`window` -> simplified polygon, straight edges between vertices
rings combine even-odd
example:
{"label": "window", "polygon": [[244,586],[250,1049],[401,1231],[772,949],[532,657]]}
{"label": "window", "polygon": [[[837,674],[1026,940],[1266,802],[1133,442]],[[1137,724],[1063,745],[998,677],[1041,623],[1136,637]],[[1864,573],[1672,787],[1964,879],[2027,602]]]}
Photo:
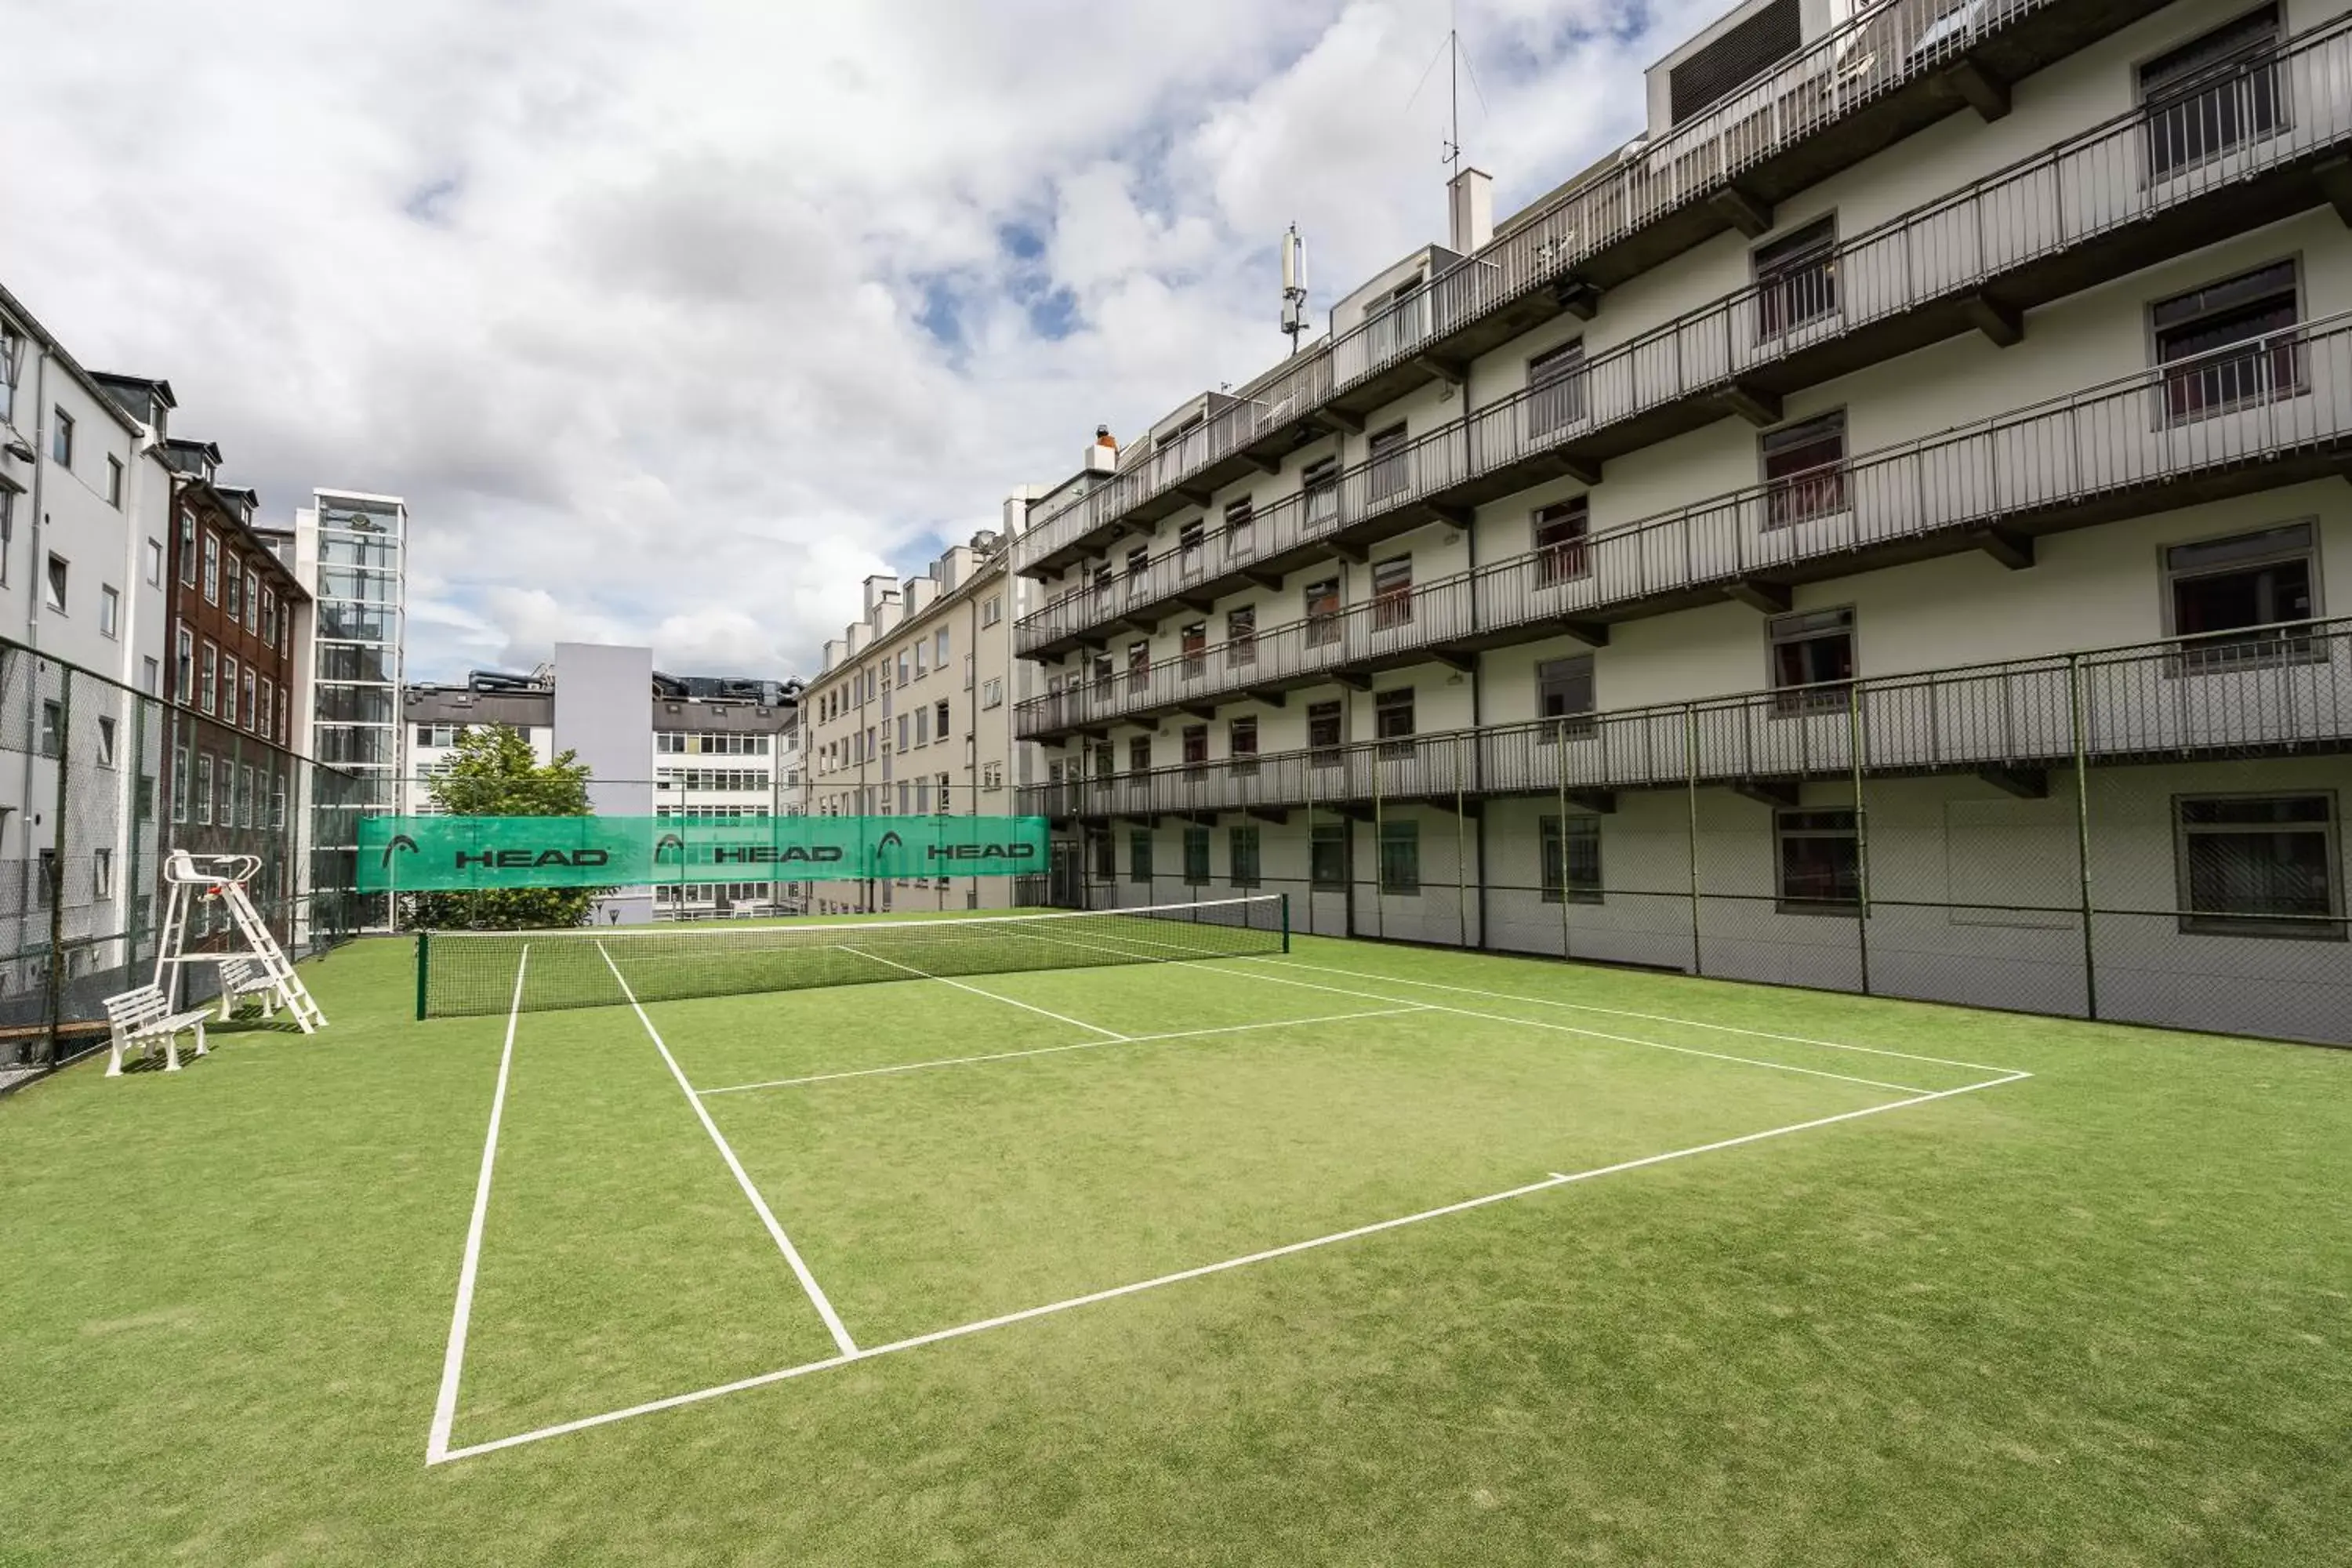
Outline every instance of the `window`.
{"label": "window", "polygon": [[110,847],[100,847],[94,849],[92,857],[94,896],[100,900],[110,900],[114,893],[113,853]]}
{"label": "window", "polygon": [[1115,860],[1115,841],[1108,831],[1089,833],[1087,837],[1091,852],[1093,879],[1107,882],[1115,880],[1117,874]]}
{"label": "window", "polygon": [[190,775],[190,750],[183,744],[174,751],[172,778],[172,820],[178,825],[188,822],[191,795]]}
{"label": "window", "polygon": [[2333,795],[2322,793],[2284,796],[2176,797],[2179,930],[2187,933],[2343,940],[2345,936]]}
{"label": "window", "polygon": [[1545,816],[1539,820],[1542,847],[1542,902],[1550,903],[1567,902],[1597,904],[1602,902],[1601,867],[1601,819],[1594,816]]}
{"label": "window", "polygon": [[1189,680],[1200,678],[1204,673],[1207,641],[1207,626],[1204,622],[1186,624],[1180,629],[1180,651],[1182,658],[1181,670],[1183,679]]}
{"label": "window", "polygon": [[1837,241],[1834,217],[1826,217],[1756,250],[1751,258],[1756,287],[1757,338],[1760,342],[1834,315],[1837,310]]}
{"label": "window", "polygon": [[2315,612],[2315,530],[2306,522],[2221,539],[2176,545],[2165,551],[2168,628],[2173,634],[2201,639],[2180,650],[2179,668],[2186,670],[2225,669],[2270,657],[2310,658],[2315,652],[2307,623]]}
{"label": "window", "polygon": [[1307,621],[1305,641],[1308,647],[1326,646],[1339,641],[1343,634],[1339,617],[1341,605],[1339,579],[1333,577],[1307,584],[1304,590],[1305,616]]}
{"label": "window", "polygon": [[199,752],[196,757],[195,784],[194,793],[197,826],[210,826],[214,820],[213,782],[214,761],[210,753]]}
{"label": "window", "polygon": [[1528,363],[1527,422],[1530,438],[1543,438],[1581,420],[1584,416],[1585,376],[1585,353],[1581,338],[1530,358]]}
{"label": "window", "polygon": [[1115,774],[1115,749],[1112,742],[1106,740],[1095,743],[1091,749],[1095,777],[1107,781]]}
{"label": "window", "polygon": [[67,613],[68,598],[69,563],[60,556],[50,554],[47,560],[46,601],[48,608],[59,614]]}
{"label": "window", "polygon": [[1345,821],[1322,820],[1313,824],[1310,838],[1310,885],[1321,889],[1345,889],[1348,884],[1349,826]]}
{"label": "window", "polygon": [[1410,488],[1411,472],[1406,425],[1399,424],[1372,434],[1369,438],[1367,494],[1375,502],[1402,493]]}
{"label": "window", "polygon": [[1381,823],[1378,868],[1380,889],[1383,894],[1417,895],[1420,890],[1419,821],[1391,818]]}
{"label": "window", "polygon": [[75,422],[60,406],[53,409],[54,424],[50,454],[52,461],[68,469],[73,467]]}
{"label": "window", "polygon": [[242,705],[239,721],[244,728],[250,730],[257,728],[257,671],[248,662],[242,671]]}
{"label": "window", "polygon": [[1853,644],[1854,614],[1848,608],[1779,616],[1767,622],[1770,684],[1775,692],[1775,713],[1781,715],[1846,709],[1855,668]]}
{"label": "window", "polygon": [[1186,885],[1203,886],[1210,882],[1210,828],[1202,826],[1187,826],[1183,835],[1183,876]]}
{"label": "window", "polygon": [[984,601],[982,606],[981,624],[984,626],[996,626],[1003,619],[1003,600],[1001,595],[992,595]]}
{"label": "window", "polygon": [[933,709],[933,733],[940,742],[948,739],[950,727],[950,700],[943,699],[935,702]]}
{"label": "window", "polygon": [[1227,561],[1247,559],[1253,554],[1254,512],[1251,499],[1244,498],[1227,504],[1223,510],[1224,541]]}
{"label": "window", "polygon": [[[266,736],[270,732],[275,706],[275,683],[271,678],[264,677],[260,679],[257,731]],[[527,728],[518,731],[521,738],[528,743],[529,734]]]}
{"label": "window", "polygon": [[275,648],[279,646],[278,612],[278,604],[274,589],[265,587],[260,591],[261,606],[258,631],[266,646]]}
{"label": "window", "polygon": [[236,658],[224,652],[220,663],[220,715],[227,723],[234,724],[237,721],[238,663]]}
{"label": "window", "polygon": [[1538,744],[1549,744],[1563,739],[1573,741],[1591,738],[1597,731],[1592,715],[1595,709],[1595,659],[1593,655],[1581,655],[1538,662],[1535,668],[1538,716],[1545,721],[1536,737]]}
{"label": "window", "polygon": [[1343,734],[1343,704],[1337,700],[1308,704],[1307,710],[1307,741],[1315,765],[1337,765],[1341,760],[1340,751]]}
{"label": "window", "polygon": [[1139,734],[1130,737],[1129,743],[1129,765],[1130,773],[1137,775],[1147,773],[1152,765],[1152,747],[1150,734]]}
{"label": "window", "polygon": [[1150,677],[1150,646],[1148,640],[1137,640],[1130,643],[1128,649],[1127,668],[1128,686],[1130,691],[1142,691],[1149,688]]}
{"label": "window", "polygon": [[1846,505],[1843,463],[1845,456],[1845,417],[1841,410],[1762,435],[1759,441],[1764,478],[1768,489],[1766,528],[1784,527],[1843,510]]}
{"label": "window", "polygon": [[982,788],[986,791],[997,791],[1003,789],[1004,781],[1003,765],[1001,762],[990,761],[982,765]]}
{"label": "window", "polygon": [[1305,524],[1307,531],[1317,531],[1336,521],[1339,515],[1339,464],[1337,457],[1327,457],[1304,466],[1301,472],[1302,493],[1305,500]]}
{"label": "window", "polygon": [[929,744],[930,737],[929,721],[930,710],[925,707],[919,707],[913,711],[914,730],[914,743],[919,746]]}
{"label": "window", "polygon": [[1713,106],[1798,50],[1802,42],[1799,0],[1777,0],[1722,35],[1671,68],[1668,76],[1670,120],[1677,125]]}
{"label": "window", "polygon": [[1238,825],[1229,828],[1229,885],[1238,889],[1251,889],[1260,885],[1260,829],[1253,825]]}
{"label": "window", "polygon": [[198,561],[196,521],[193,509],[183,507],[180,512],[179,533],[181,582],[192,586],[196,584]]}
{"label": "window", "polygon": [[1130,829],[1129,839],[1130,861],[1130,881],[1140,884],[1149,884],[1153,879],[1153,836],[1149,829]]}
{"label": "window", "polygon": [[161,541],[151,538],[145,542],[144,565],[144,580],[147,584],[161,586],[164,574],[164,547]]}
{"label": "window", "polygon": [[117,737],[117,722],[114,718],[101,715],[97,720],[97,764],[102,767],[112,767],[116,765]]}
{"label": "window", "polygon": [[1391,558],[1375,563],[1372,570],[1372,624],[1376,630],[1391,628],[1411,624],[1413,618],[1412,574],[1410,555]]}
{"label": "window", "polygon": [[1553,586],[1589,576],[1591,569],[1589,543],[1589,500],[1581,496],[1537,510],[1532,519],[1535,562],[1535,579],[1537,587]]}
{"label": "window", "polygon": [[5,486],[0,486],[0,585],[5,585],[9,580],[8,569],[13,540],[13,513],[16,491]]}
{"label": "window", "polygon": [[2278,129],[2284,122],[2278,65],[2273,55],[2280,27],[2277,8],[2273,5],[2245,15],[2139,68],[2139,91],[2146,109],[2150,174],[2160,180]]}
{"label": "window", "polygon": [[2151,309],[2155,355],[2166,371],[2160,411],[2164,424],[2185,423],[2296,395],[2307,390],[2305,345],[2296,329],[2299,317],[2294,263],[2284,261],[2156,303]]}
{"label": "window", "polygon": [[118,589],[102,584],[100,603],[100,629],[102,636],[110,638],[118,638],[120,634],[121,596]]}
{"label": "window", "polygon": [[1255,661],[1255,606],[1246,606],[1227,612],[1225,632],[1225,662],[1229,668],[1243,668],[1254,665]]}
{"label": "window", "polygon": [[194,700],[195,696],[194,633],[184,622],[176,626],[174,641],[174,684],[171,694],[173,700],[185,703]]}
{"label": "window", "polygon": [[39,754],[49,759],[60,756],[63,741],[64,715],[62,704],[58,700],[45,700],[41,703],[39,731],[37,740]]}
{"label": "window", "polygon": [[1181,755],[1183,763],[1188,767],[1200,767],[1209,761],[1208,729],[1207,724],[1193,724],[1183,727],[1181,733]]}
{"label": "window", "polygon": [[219,582],[221,550],[220,536],[207,530],[204,535],[202,595],[207,604],[219,603]]}
{"label": "window", "polygon": [[992,710],[1002,706],[1004,700],[1004,687],[1002,678],[990,678],[982,684],[982,706],[984,710]]}
{"label": "window", "polygon": [[1259,751],[1258,721],[1256,717],[1244,715],[1230,720],[1228,753],[1231,760],[1231,772],[1239,777],[1256,773]]}
{"label": "window", "polygon": [[261,631],[258,576],[248,569],[244,575],[244,600],[246,626],[250,633],[258,636]]}
{"label": "window", "polygon": [[897,748],[900,752],[910,749],[910,736],[911,714],[902,713],[897,717]]}
{"label": "window", "polygon": [[914,677],[919,679],[927,674],[929,667],[927,661],[927,645],[919,637],[911,647],[912,664]]}
{"label": "window", "polygon": [[1199,576],[1203,570],[1205,525],[1203,521],[1196,520],[1183,524],[1179,532],[1179,559],[1181,574],[1187,579]]}
{"label": "window", "polygon": [[1387,760],[1409,759],[1414,752],[1410,742],[1414,733],[1414,689],[1407,687],[1379,692],[1374,697],[1375,736],[1385,743],[1381,747],[1381,755]]}
{"label": "window", "polygon": [[[14,396],[19,374],[20,353],[24,340],[15,327],[0,320],[0,422],[14,422]],[[5,982],[0,982],[0,991],[5,991]]]}
{"label": "window", "polygon": [[119,510],[123,506],[125,468],[120,459],[110,454],[106,457],[107,469],[106,495],[109,504]]}
{"label": "window", "polygon": [[1783,912],[1848,912],[1858,910],[1860,901],[1860,858],[1856,814],[1851,810],[1785,810],[1775,813],[1779,878],[1778,908]]}
{"label": "window", "polygon": [[142,661],[141,689],[147,695],[160,697],[162,693],[160,689],[162,666],[160,660],[152,657],[145,657]]}
{"label": "window", "polygon": [[950,662],[950,629],[943,626],[936,630],[934,639],[934,656],[933,662],[936,668],[945,669]]}
{"label": "window", "polygon": [[202,711],[210,714],[215,710],[215,685],[219,666],[219,658],[217,647],[208,639],[204,643],[203,658],[198,705]]}
{"label": "window", "polygon": [[911,653],[907,649],[901,648],[897,655],[896,685],[902,688],[911,683]]}
{"label": "window", "polygon": [[1150,587],[1150,558],[1148,546],[1139,546],[1129,550],[1126,559],[1127,596],[1131,601],[1145,597]]}
{"label": "window", "polygon": [[51,907],[56,898],[59,864],[55,848],[39,848],[37,857],[37,898],[38,907],[45,910]]}

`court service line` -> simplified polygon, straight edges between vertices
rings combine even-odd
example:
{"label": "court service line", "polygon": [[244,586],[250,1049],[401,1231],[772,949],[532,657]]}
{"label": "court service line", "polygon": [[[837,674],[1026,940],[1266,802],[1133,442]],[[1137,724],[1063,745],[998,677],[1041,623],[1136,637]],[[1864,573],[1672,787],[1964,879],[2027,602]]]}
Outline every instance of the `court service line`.
{"label": "court service line", "polygon": [[1060,1313],[1513,1200],[1560,1187],[1775,1139],[1997,1087],[2031,1075],[2022,1074],[1935,1091],[1570,1173],[1549,1173],[1546,1179],[1344,1230],[805,1363],[477,1444],[445,1453],[442,1461],[467,1458],[703,1402],[843,1366]]}
{"label": "court service line", "polygon": [[1494,991],[1306,963],[1292,958],[1254,954],[1235,954],[1249,961],[1350,977],[1356,979],[1391,982],[1498,1000],[1522,1002],[1622,1017],[1672,1024],[1748,1037],[1967,1068],[1998,1074],[2017,1070],[2011,1068],[1739,1026],[1551,998]]}
{"label": "court service line", "polygon": [[731,1147],[723,1137],[604,945],[600,942],[597,946],[640,1021],[709,1136],[713,1142],[843,1354],[856,1354],[857,1348],[822,1288],[747,1173]]}
{"label": "court service line", "polygon": [[1307,1026],[1399,1016],[1433,1009],[1417,1003],[1399,1007],[1302,1018],[1286,1019],[1087,1041],[1037,1047],[845,1070],[697,1090],[699,1095],[707,1096],[815,1084],[843,1079],[888,1075],[1106,1047],[1110,1046],[1162,1042],[1296,1026]]}
{"label": "court service line", "polygon": [[1130,1037],[1009,997],[983,990],[958,980],[933,974],[915,967],[848,944],[838,944],[839,950],[896,968],[916,977],[949,985],[973,994],[1014,1006],[1106,1037],[1109,1042],[1129,1041]]}
{"label": "court service line", "polygon": [[446,1455],[455,1417],[492,1180],[494,1161],[510,1070],[530,945],[526,942],[519,957],[517,977],[499,1066],[475,1198],[464,1248],[443,1373],[428,1436],[427,1464],[435,1463]]}
{"label": "court service line", "polygon": [[[1769,1069],[1826,1079],[1913,1095],[1930,1092],[1920,1088],[1811,1068],[1656,1041],[1538,1019],[1521,1018],[1438,1004],[1426,1005],[1433,1010],[1487,1020],[1570,1034]],[[1327,985],[1270,974],[1259,969],[1222,971],[1286,984],[1365,999],[1394,1002],[1405,999]]]}

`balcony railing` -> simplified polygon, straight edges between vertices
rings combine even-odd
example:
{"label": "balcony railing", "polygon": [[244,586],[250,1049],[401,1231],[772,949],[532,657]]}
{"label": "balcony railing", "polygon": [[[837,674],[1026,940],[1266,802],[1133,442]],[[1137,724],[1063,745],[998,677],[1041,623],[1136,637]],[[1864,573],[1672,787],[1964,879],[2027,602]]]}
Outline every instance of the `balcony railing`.
{"label": "balcony railing", "polygon": [[[1847,242],[1801,269],[1737,291],[1587,361],[1579,371],[1490,404],[1468,417],[1427,433],[1404,449],[1349,469],[1337,490],[1314,498],[1293,496],[1256,512],[1246,533],[1230,536],[1210,517],[1199,548],[1178,547],[1153,558],[1143,575],[1070,595],[1024,618],[1016,629],[1024,653],[1182,594],[1192,587],[1467,484],[1481,492],[1515,466],[1556,454],[1626,447],[1632,421],[1684,405],[1691,416],[1650,435],[1655,440],[1719,416],[1720,395],[1746,377],[1927,307],[1977,293],[2020,270],[2271,172],[2352,143],[2352,18],[2341,19],[2179,100],[2129,113]],[[2173,156],[2190,142],[2207,151],[2195,161]],[[2271,106],[2263,116],[2234,107],[2245,101]]]}
{"label": "balcony railing", "polygon": [[[1412,587],[1408,601],[1369,602],[1305,618],[1022,702],[1015,728],[1026,739],[1251,690],[1300,685],[1323,673],[1392,662],[1518,629],[1534,633],[1624,617],[1639,605],[1762,579],[1841,556],[1942,536],[1956,540],[1995,527],[2030,527],[2037,515],[2126,500],[2134,492],[2352,441],[2352,312],[2150,370],[2099,388],[1692,505],[1605,532]],[[2231,387],[2229,402],[2184,410],[2183,385]],[[2272,483],[2298,477],[2281,468]]]}
{"label": "balcony railing", "polygon": [[1334,393],[1366,380],[1584,264],[1599,252],[1727,184],[1735,176],[1903,86],[1947,68],[1985,39],[2061,0],[1894,0],[1869,7],[1740,91],[1664,134],[1627,147],[1615,167],[1563,195],[1548,209],[1433,279],[1428,287],[1302,355],[1248,400],[1231,406],[1179,442],[1034,524],[1018,546],[1024,564],[1064,550],[1130,510],[1327,402]]}
{"label": "balcony railing", "polygon": [[1841,776],[1869,773],[2043,770],[2082,755],[2094,762],[2246,755],[2352,745],[2352,617],[1847,682],[1819,689],[1830,700],[1791,703],[1787,689],[1413,737],[1360,742],[1066,782],[1022,792],[1024,812],[1052,816],[1199,813],[1388,801],[1397,802]]}

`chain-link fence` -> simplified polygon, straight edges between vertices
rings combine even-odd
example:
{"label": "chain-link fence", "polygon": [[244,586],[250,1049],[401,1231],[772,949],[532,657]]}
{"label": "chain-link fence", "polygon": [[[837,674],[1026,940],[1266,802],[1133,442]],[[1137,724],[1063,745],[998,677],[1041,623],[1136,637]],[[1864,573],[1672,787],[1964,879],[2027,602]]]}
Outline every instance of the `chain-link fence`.
{"label": "chain-link fence", "polygon": [[1643,965],[1711,976],[2189,1027],[2352,1044],[2351,868],[2343,814],[2352,796],[2352,622],[2340,621],[1512,725],[1114,773],[1108,765],[1022,795],[1028,808],[1057,819],[1050,902],[1093,907],[1218,896],[1237,888],[1291,893],[1295,929]]}
{"label": "chain-link fence", "polygon": [[[104,1043],[104,998],[153,980],[159,922],[166,908],[163,866],[173,851],[250,854],[261,863],[248,891],[280,942],[298,956],[340,942],[351,929],[352,868],[348,857],[311,856],[305,814],[333,808],[349,793],[349,778],[214,720],[14,643],[0,639],[0,1072],[48,1067]],[[189,951],[228,946],[233,928],[216,900],[200,902],[189,930]],[[211,965],[194,965],[184,973],[189,1000],[203,999],[216,983]]]}

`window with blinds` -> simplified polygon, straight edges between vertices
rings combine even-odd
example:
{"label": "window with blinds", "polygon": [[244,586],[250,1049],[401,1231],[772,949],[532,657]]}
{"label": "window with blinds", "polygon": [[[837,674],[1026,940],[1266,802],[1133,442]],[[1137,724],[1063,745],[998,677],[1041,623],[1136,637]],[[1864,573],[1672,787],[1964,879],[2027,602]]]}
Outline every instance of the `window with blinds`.
{"label": "window with blinds", "polygon": [[1799,49],[1802,42],[1799,0],[1777,0],[1672,68],[1669,75],[1671,117],[1676,125],[1704,111]]}

